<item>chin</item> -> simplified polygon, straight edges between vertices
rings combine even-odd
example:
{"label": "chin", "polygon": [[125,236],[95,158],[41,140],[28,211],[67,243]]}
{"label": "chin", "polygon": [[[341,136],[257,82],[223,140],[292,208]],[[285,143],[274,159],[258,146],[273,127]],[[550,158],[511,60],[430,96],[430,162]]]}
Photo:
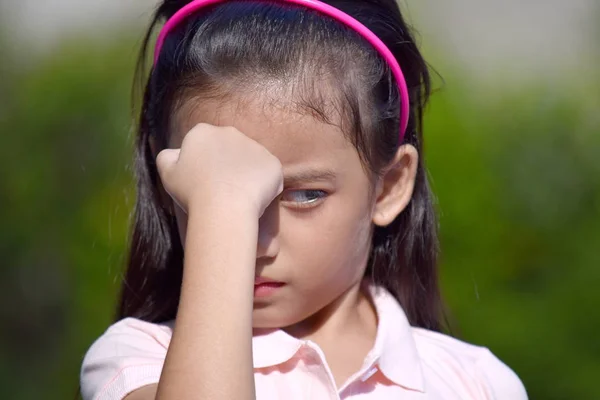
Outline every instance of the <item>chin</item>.
{"label": "chin", "polygon": [[255,305],[253,312],[252,325],[254,329],[278,329],[295,324],[303,320],[302,316],[295,317],[295,313],[288,311],[275,309],[272,305],[265,306]]}

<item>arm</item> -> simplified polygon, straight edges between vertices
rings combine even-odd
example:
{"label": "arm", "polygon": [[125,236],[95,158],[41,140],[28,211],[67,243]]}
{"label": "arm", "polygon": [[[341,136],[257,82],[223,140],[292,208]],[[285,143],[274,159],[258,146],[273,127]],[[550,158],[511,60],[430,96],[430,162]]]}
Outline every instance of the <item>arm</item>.
{"label": "arm", "polygon": [[151,385],[145,386],[141,388],[136,390],[130,394],[125,397],[124,400],[154,400],[156,397],[157,388],[157,384],[153,384]]}
{"label": "arm", "polygon": [[282,164],[267,149],[235,129],[199,124],[186,134],[180,149],[166,149],[157,154],[156,163],[164,189],[187,214],[182,287],[177,316],[172,329],[133,318],[126,318],[114,324],[91,346],[82,365],[81,378],[83,397],[87,399],[168,400],[192,399],[231,400],[255,398],[252,358],[252,325],[253,293],[259,218],[267,207],[283,190]]}
{"label": "arm", "polygon": [[252,360],[252,318],[254,273],[258,227],[258,219],[251,210],[237,203],[217,204],[209,202],[209,204],[190,204],[185,249],[184,272],[181,297],[175,327],[156,395],[156,400],[187,399],[255,399]]}
{"label": "arm", "polygon": [[255,398],[252,356],[252,319],[255,269],[259,218],[267,207],[283,190],[283,176],[281,162],[261,145],[234,128],[198,124],[184,136],[180,149],[164,149],[157,155],[156,163],[164,189],[188,215],[185,243],[182,288],[174,330],[158,385],[156,399],[163,400],[196,399],[226,400],[251,400]]}

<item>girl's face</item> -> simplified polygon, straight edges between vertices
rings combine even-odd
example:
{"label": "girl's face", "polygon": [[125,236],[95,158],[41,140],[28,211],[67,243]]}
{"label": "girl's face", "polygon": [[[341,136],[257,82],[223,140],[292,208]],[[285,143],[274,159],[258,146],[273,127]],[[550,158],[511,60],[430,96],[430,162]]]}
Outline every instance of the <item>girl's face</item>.
{"label": "girl's face", "polygon": [[[279,199],[273,202],[261,218],[256,259],[256,276],[286,284],[265,296],[254,296],[253,324],[255,328],[278,328],[296,324],[315,314],[361,282],[369,255],[373,218],[377,211],[377,197],[381,195],[381,185],[372,186],[353,145],[346,140],[338,127],[323,122],[311,116],[280,106],[270,107],[260,100],[241,102],[226,102],[208,101],[196,102],[186,110],[182,110],[176,120],[176,132],[170,140],[170,147],[179,148],[185,134],[198,123],[202,122],[220,126],[233,126],[266,148],[282,162],[284,176],[284,191]],[[188,218],[180,208],[176,213],[181,238],[184,244]]]}

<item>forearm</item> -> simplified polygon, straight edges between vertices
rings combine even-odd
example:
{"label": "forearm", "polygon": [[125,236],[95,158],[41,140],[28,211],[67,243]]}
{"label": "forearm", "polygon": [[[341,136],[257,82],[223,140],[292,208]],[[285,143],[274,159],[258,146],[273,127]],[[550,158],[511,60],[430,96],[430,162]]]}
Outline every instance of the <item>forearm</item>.
{"label": "forearm", "polygon": [[258,228],[258,218],[253,218],[252,213],[242,207],[220,207],[204,207],[190,210],[185,247],[183,284],[175,327],[158,388],[157,400],[186,399],[209,399],[214,400],[255,399],[252,360],[252,318],[253,288]]}

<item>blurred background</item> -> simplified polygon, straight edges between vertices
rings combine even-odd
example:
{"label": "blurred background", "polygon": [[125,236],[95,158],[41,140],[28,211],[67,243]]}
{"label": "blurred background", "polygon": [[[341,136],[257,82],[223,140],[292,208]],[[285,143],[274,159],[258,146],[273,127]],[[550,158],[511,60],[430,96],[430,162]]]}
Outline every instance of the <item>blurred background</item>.
{"label": "blurred background", "polygon": [[[427,158],[440,209],[443,253],[442,276],[444,293],[458,327],[456,334],[468,341],[487,346],[519,374],[533,400],[600,399],[600,311],[600,72],[600,3],[596,0],[402,0],[401,8],[417,30],[427,59],[440,75],[426,119]],[[0,130],[3,139],[0,148],[0,305],[0,399],[73,399],[77,391],[79,368],[87,347],[111,324],[126,248],[128,218],[135,195],[130,171],[131,141],[130,93],[135,55],[156,0],[19,0],[0,0]]]}

